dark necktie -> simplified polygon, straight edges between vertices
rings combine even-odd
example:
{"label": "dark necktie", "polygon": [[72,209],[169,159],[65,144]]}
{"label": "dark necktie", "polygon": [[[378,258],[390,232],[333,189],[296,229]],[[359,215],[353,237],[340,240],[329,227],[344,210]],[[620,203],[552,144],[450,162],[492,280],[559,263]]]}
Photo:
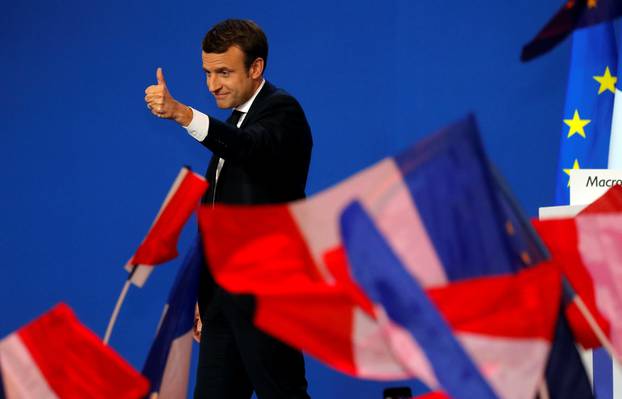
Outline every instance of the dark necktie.
{"label": "dark necktie", "polygon": [[[212,198],[211,202],[213,203],[215,200],[216,187],[218,183],[218,178],[220,171],[224,164],[224,162],[220,157],[214,156],[211,161],[215,167],[210,166],[206,175],[209,173],[210,169],[214,171],[214,186],[213,184],[214,189],[212,194]],[[236,127],[240,119],[245,113],[234,109],[230,116],[227,118],[226,123]],[[207,195],[207,191],[202,201],[208,202]]]}
{"label": "dark necktie", "polygon": [[233,110],[233,111],[226,121],[229,124],[237,127],[238,123],[244,112],[239,111],[237,110]]}

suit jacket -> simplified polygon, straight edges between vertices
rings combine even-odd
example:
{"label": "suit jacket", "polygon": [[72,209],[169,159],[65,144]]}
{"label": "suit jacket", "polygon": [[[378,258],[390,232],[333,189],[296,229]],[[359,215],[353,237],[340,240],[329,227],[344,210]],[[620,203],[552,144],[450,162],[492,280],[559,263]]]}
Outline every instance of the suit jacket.
{"label": "suit jacket", "polygon": [[[206,174],[209,185],[208,190],[201,201],[205,203],[248,204],[261,204],[287,202],[303,198],[305,194],[305,188],[310,161],[312,145],[311,131],[303,111],[297,100],[284,91],[275,87],[266,81],[251,106],[244,120],[239,128],[210,117],[208,136],[201,143],[214,153]],[[201,277],[199,297],[202,318],[210,318],[221,310],[224,302],[230,302],[230,295],[216,285],[209,275]],[[215,180],[218,158],[225,160],[216,185]]]}
{"label": "suit jacket", "polygon": [[[211,117],[208,135],[202,143],[214,154],[207,170],[206,177],[210,185],[203,199],[204,203],[253,204],[280,203],[305,197],[305,188],[310,161],[312,145],[311,132],[302,108],[294,98],[284,91],[275,87],[266,81],[251,106],[239,129]],[[225,161],[216,186],[215,180],[218,158],[223,158]]]}

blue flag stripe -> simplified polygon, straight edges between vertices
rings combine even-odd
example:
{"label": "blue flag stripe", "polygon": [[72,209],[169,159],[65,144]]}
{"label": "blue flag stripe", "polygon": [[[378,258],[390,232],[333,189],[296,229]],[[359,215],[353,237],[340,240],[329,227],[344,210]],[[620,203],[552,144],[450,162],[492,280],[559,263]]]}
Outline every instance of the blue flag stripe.
{"label": "blue flag stripe", "polygon": [[495,394],[464,350],[454,337],[451,329],[428,298],[422,288],[407,272],[389,247],[359,203],[354,202],[344,210],[341,220],[342,236],[355,279],[359,283],[374,302],[382,304],[390,319],[406,328],[413,336],[424,351],[432,366],[439,382],[452,398],[458,399],[465,398],[496,398]]}
{"label": "blue flag stripe", "polygon": [[[510,212],[511,206],[502,207],[502,195],[497,188],[477,133],[477,127],[472,116],[449,127],[395,158],[421,218],[450,281],[477,276],[502,274],[516,271],[523,266],[521,251],[517,252],[506,231],[506,223],[513,220],[503,213]],[[512,225],[515,237],[533,237],[533,233],[524,229],[524,223]],[[517,245],[526,250],[527,245]],[[513,217],[517,221],[518,216],[514,212]]]}
{"label": "blue flag stripe", "polygon": [[614,399],[613,386],[613,362],[607,351],[602,348],[597,348],[593,353],[594,396],[598,399]]}

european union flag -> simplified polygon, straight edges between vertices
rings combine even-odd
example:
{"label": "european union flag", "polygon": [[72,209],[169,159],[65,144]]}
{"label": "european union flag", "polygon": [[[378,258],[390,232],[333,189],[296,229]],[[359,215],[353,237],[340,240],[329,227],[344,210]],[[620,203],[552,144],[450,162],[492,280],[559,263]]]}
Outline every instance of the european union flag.
{"label": "european union flag", "polygon": [[573,36],[572,54],[566,101],[563,119],[556,193],[556,204],[566,206],[569,202],[569,170],[582,168],[606,169],[608,165],[608,158],[613,109],[617,79],[618,65],[618,53],[616,41],[615,27],[613,21],[576,31]]}

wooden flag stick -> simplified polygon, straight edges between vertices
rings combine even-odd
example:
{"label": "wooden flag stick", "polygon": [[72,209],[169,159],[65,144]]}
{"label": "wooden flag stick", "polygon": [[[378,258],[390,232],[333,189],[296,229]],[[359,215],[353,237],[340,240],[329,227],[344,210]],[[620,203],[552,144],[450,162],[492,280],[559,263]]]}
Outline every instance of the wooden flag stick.
{"label": "wooden flag stick", "polygon": [[119,296],[113,311],[106,330],[103,341],[107,346],[113,329],[115,324],[122,305],[124,301],[130,286],[132,277],[137,269],[137,265],[133,265],[131,271],[128,276]]}
{"label": "wooden flag stick", "polygon": [[579,295],[575,295],[574,301],[578,309],[589,325],[603,347],[608,353],[612,359],[614,359],[620,366],[620,361],[621,359],[610,341],[604,332],[600,327],[594,317],[591,313],[589,309]]}

